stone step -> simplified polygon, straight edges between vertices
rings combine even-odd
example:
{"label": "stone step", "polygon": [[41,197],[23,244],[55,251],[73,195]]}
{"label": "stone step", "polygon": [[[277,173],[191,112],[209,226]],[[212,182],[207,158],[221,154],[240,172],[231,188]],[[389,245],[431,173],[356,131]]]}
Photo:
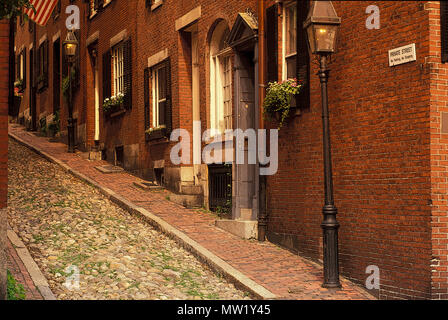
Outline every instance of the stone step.
{"label": "stone step", "polygon": [[133,185],[144,190],[159,190],[163,189],[163,187],[151,181],[135,181],[134,180]]}
{"label": "stone step", "polygon": [[124,169],[120,167],[112,165],[104,165],[102,166],[95,166],[94,168],[103,173],[108,174],[115,173],[119,173],[124,171]]}

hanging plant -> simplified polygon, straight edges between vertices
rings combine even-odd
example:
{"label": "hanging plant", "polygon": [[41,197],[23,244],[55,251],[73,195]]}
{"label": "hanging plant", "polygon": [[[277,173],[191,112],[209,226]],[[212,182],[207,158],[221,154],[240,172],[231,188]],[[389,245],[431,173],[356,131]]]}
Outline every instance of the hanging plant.
{"label": "hanging plant", "polygon": [[266,95],[263,106],[265,118],[271,119],[278,116],[279,125],[278,130],[282,127],[290,112],[291,106],[291,101],[292,97],[300,92],[302,85],[295,79],[290,79],[280,82],[270,82],[267,89]]}

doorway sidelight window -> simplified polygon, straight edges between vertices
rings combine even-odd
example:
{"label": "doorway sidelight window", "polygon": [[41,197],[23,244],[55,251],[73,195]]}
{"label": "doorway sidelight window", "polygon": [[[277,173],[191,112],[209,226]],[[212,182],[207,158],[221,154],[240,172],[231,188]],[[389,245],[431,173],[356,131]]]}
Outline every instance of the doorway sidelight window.
{"label": "doorway sidelight window", "polygon": [[225,130],[232,129],[233,112],[232,99],[232,51],[225,41],[229,33],[229,29],[225,21],[221,21],[214,29],[210,45],[210,128],[217,133],[224,133]]}

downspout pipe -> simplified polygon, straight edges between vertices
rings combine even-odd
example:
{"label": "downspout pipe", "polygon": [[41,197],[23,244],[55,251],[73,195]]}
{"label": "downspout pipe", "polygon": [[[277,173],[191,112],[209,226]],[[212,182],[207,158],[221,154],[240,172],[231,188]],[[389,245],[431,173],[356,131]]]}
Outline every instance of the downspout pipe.
{"label": "downspout pipe", "polygon": [[[259,105],[258,128],[259,130],[264,129],[263,106],[265,95],[265,84],[266,80],[265,67],[265,50],[266,46],[265,41],[265,5],[264,0],[258,0],[257,4],[258,14],[258,79],[259,83],[258,88],[258,99]],[[259,171],[260,165],[257,158],[257,173],[259,176],[257,189],[259,193],[258,218],[258,241],[265,241],[266,238],[267,226],[266,185],[266,176],[259,175],[260,169]]]}

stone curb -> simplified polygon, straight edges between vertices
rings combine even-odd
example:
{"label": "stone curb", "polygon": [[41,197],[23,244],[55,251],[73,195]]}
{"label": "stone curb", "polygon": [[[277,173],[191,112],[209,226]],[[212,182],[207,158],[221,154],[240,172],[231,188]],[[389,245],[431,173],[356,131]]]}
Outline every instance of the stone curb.
{"label": "stone curb", "polygon": [[10,132],[9,136],[21,144],[39,154],[51,162],[57,164],[74,176],[86,182],[97,189],[110,200],[125,210],[136,216],[171,238],[201,261],[207,265],[214,271],[233,283],[238,288],[249,292],[259,299],[267,300],[278,299],[276,295],[251,279],[214,254],[179,230],[174,227],[159,217],[127,200],[108,188],[102,186],[92,179],[81,173],[37,147],[33,146]]}
{"label": "stone curb", "polygon": [[48,283],[46,279],[33,259],[28,250],[22,241],[12,229],[8,223],[7,236],[13,245],[19,257],[22,261],[31,278],[44,300],[57,300],[50,288]]}

